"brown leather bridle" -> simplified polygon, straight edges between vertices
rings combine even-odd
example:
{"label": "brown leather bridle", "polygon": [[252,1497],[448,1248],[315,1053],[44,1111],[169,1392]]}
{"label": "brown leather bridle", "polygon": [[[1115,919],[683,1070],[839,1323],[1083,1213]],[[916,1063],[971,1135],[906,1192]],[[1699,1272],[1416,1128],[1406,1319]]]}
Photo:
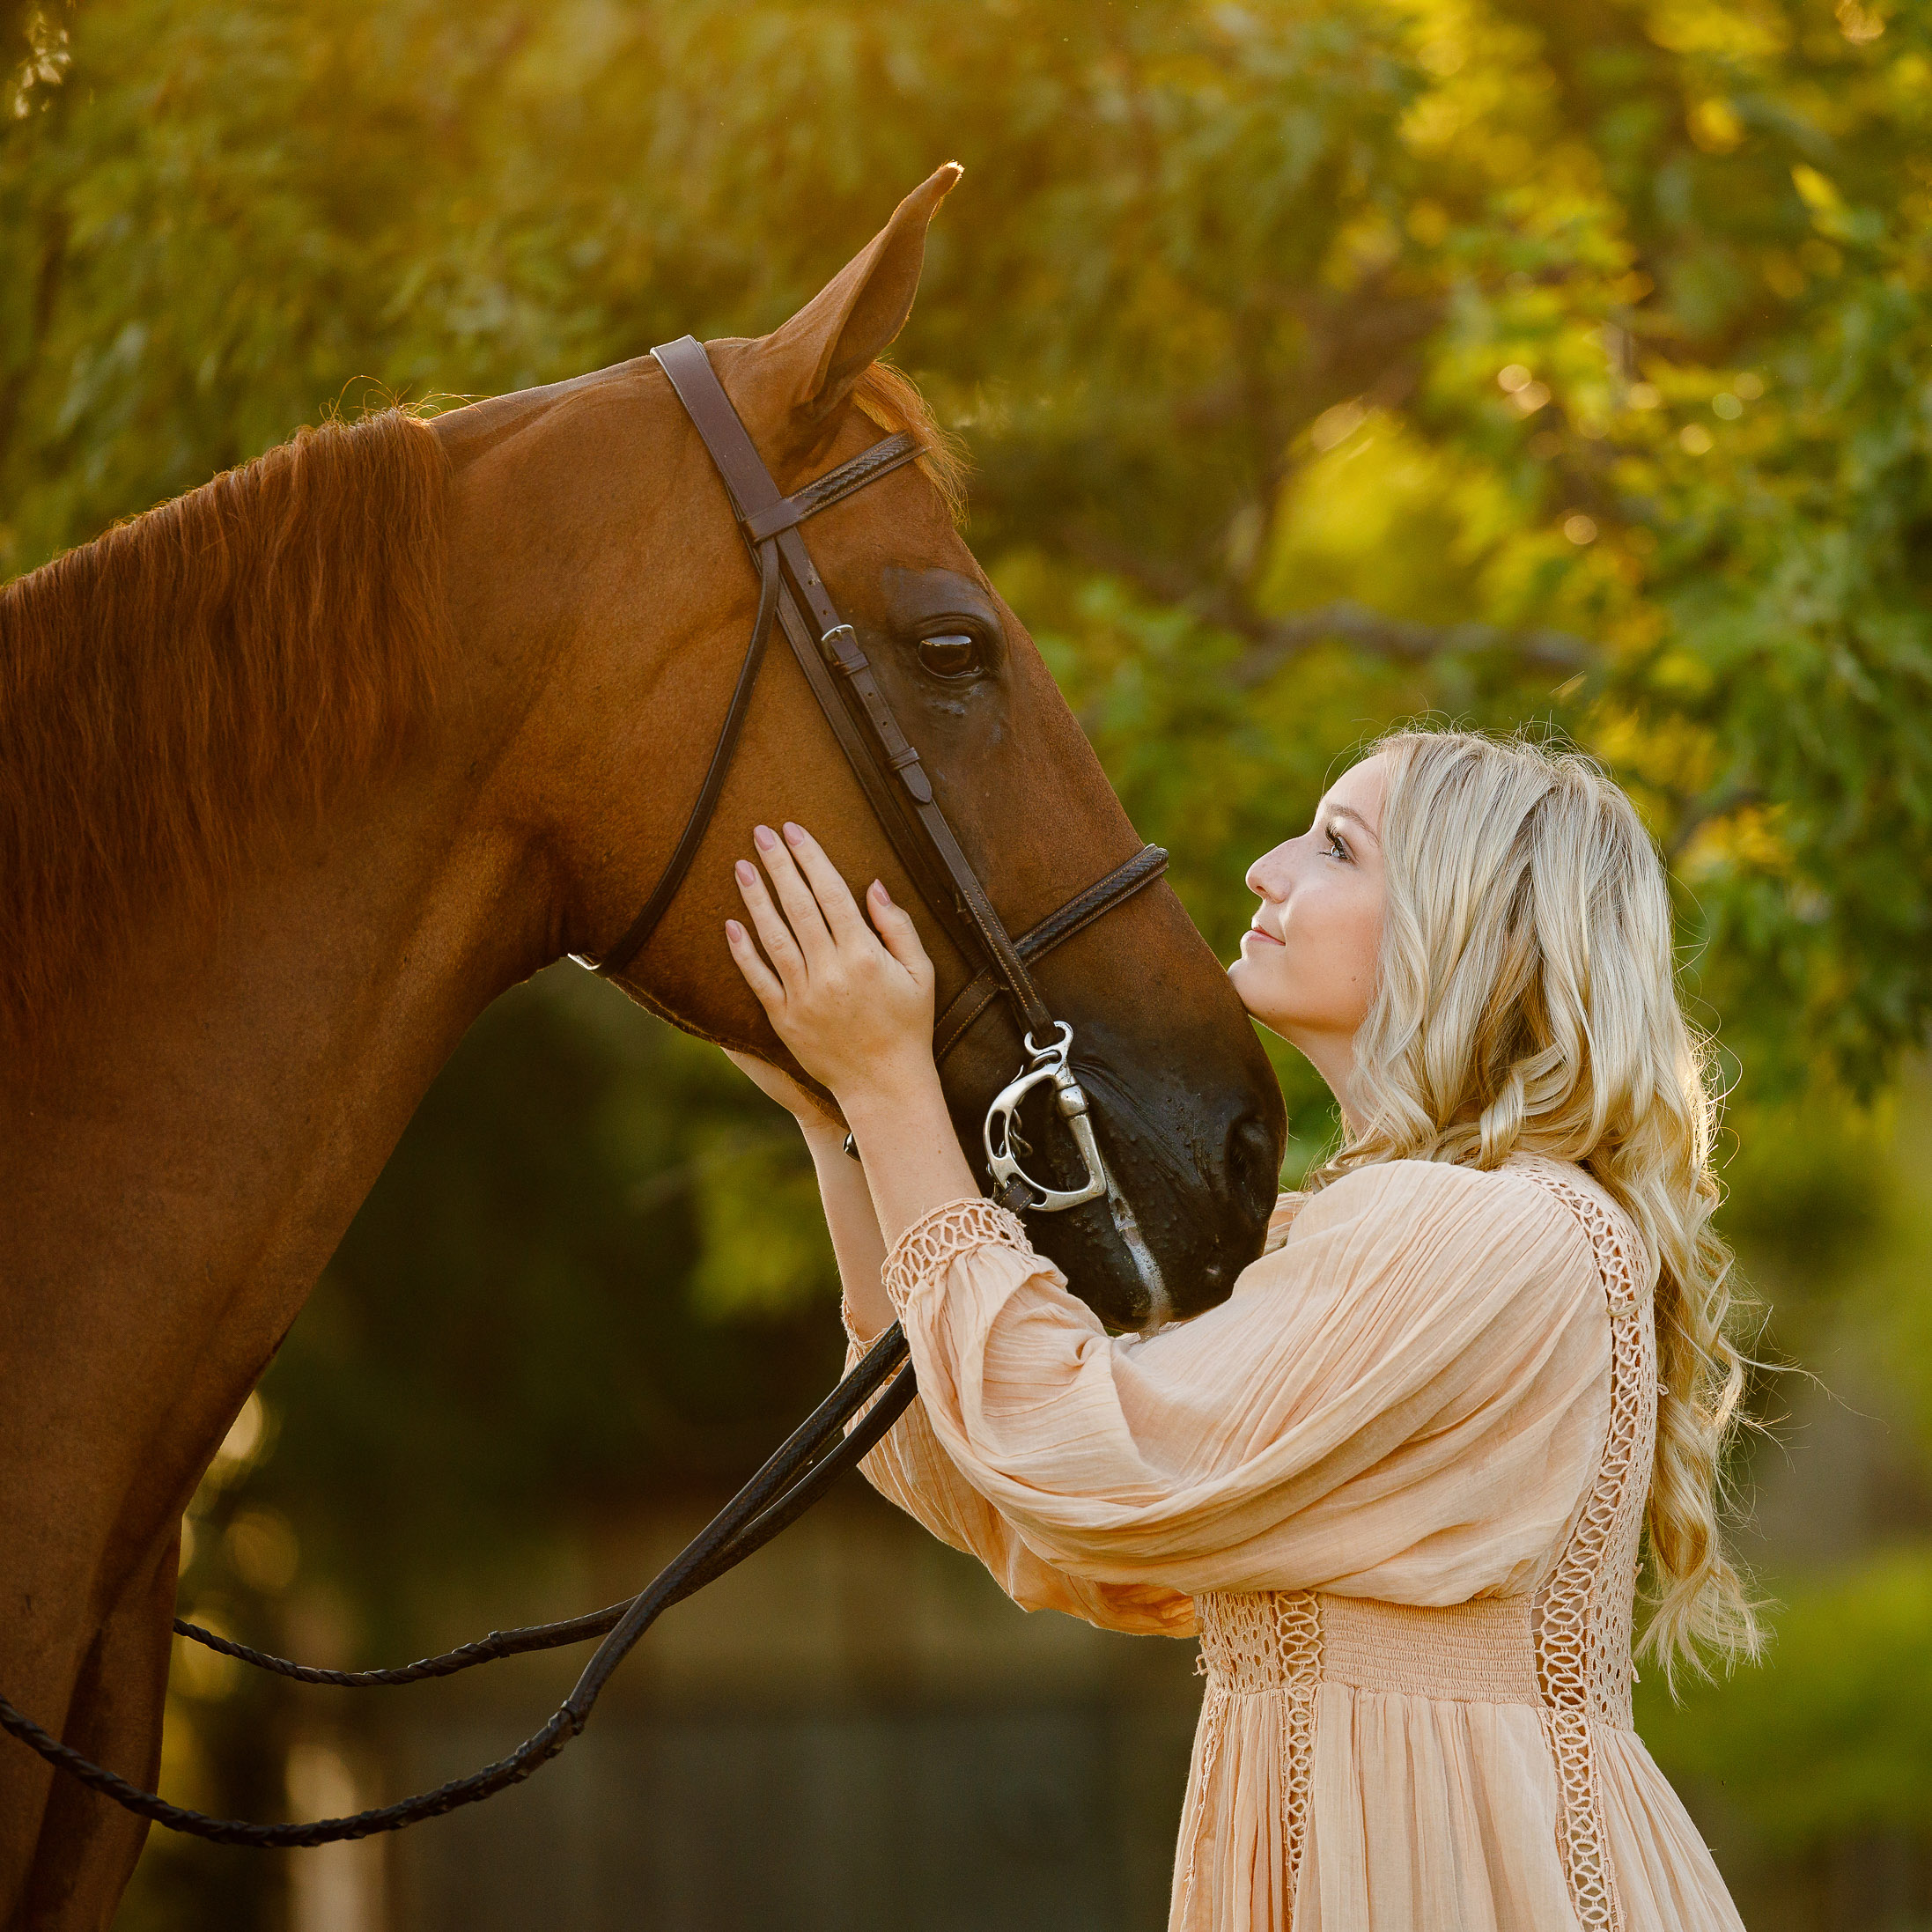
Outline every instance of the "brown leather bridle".
{"label": "brown leather bridle", "polygon": [[[805,519],[918,456],[915,438],[896,432],[787,498],[781,497],[697,342],[688,337],[653,350],[722,476],[760,581],[753,634],[699,794],[670,859],[636,920],[592,970],[611,977],[635,960],[673,901],[715,812],[776,618],[878,819],[933,911],[971,959],[977,948],[988,962],[951,1001],[935,1026],[934,1056],[942,1060],[998,997],[1010,999],[1020,1018],[1030,1064],[992,1100],[983,1132],[998,1199],[1017,1212],[1054,1212],[1102,1196],[1157,1307],[1164,1298],[1157,1268],[1099,1151],[1084,1095],[1067,1066],[1073,1029],[1052,1018],[1027,967],[1160,874],[1167,852],[1150,844],[1016,939],[1009,935],[935,800],[930,780],[874,678],[852,627],[840,618],[798,532]],[[177,1634],[294,1681],[353,1688],[397,1685],[454,1674],[500,1658],[602,1637],[571,1693],[543,1725],[503,1759],[426,1792],[350,1816],[272,1825],[210,1816],[173,1803],[85,1756],[0,1696],[0,1726],[63,1773],[133,1813],[203,1840],[256,1848],[311,1847],[394,1831],[484,1799],[532,1774],[580,1734],[612,1673],[659,1616],[754,1552],[797,1517],[881,1440],[917,1393],[907,1341],[896,1322],[699,1535],[638,1596],[582,1618],[505,1631],[402,1667],[356,1671],[317,1668],[256,1650],[176,1617]],[[1082,1188],[1055,1191],[1024,1173],[1013,1153],[1013,1123],[1026,1093],[1049,1084],[1088,1168]]]}
{"label": "brown leather bridle", "polygon": [[[807,549],[800,527],[810,517],[918,457],[921,446],[910,432],[896,432],[789,496],[782,496],[700,344],[689,336],[651,350],[691,421],[723,483],[760,585],[750,640],[699,793],[672,854],[639,914],[600,961],[579,960],[607,977],[619,974],[637,958],[674,901],[714,815],[776,620],[875,816],[932,911],[966,955],[986,962],[938,1018],[934,1057],[941,1062],[999,996],[1011,1000],[1025,1039],[1029,1064],[992,1100],[982,1133],[998,1200],[1016,1212],[1055,1212],[1103,1196],[1151,1294],[1159,1294],[1158,1273],[1097,1147],[1085,1095],[1067,1065],[1073,1029],[1052,1016],[1028,966],[1150,882],[1166,868],[1167,852],[1149,844],[1015,940],[1007,930],[940,806],[919,753],[900,725],[850,623],[841,617]],[[1049,1084],[1087,1166],[1083,1184],[1055,1191],[1022,1172],[1014,1154],[1013,1122],[1026,1092]]]}

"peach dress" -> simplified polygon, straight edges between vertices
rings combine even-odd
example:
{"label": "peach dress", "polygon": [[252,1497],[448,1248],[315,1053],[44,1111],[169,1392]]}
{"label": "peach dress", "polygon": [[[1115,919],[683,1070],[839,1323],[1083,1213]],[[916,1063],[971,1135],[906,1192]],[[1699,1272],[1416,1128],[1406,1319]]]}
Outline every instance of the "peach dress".
{"label": "peach dress", "polygon": [[1740,1932],[1740,1922],[1707,1847],[1631,1726],[1631,1611],[1657,1409],[1649,1263],[1630,1222],[1584,1171],[1520,1156],[1493,1173],[1416,1161],[1371,1166],[1279,1208],[1269,1246],[1219,1308],[1147,1338],[1110,1337],[1007,1213],[977,1199],[927,1214],[893,1249],[885,1281],[910,1340],[922,1396],[862,1466],[875,1486],[951,1545],[977,1555],[1019,1604],[1064,1611],[1114,1630],[1199,1637],[1206,1688],[1180,1832],[1169,1928],[1184,1932]]}

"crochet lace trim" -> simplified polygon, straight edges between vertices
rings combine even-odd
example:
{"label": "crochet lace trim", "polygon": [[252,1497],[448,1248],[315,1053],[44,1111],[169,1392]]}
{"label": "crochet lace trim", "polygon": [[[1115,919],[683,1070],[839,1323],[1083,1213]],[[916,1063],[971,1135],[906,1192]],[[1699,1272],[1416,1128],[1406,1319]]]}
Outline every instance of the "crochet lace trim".
{"label": "crochet lace trim", "polygon": [[[1213,1593],[1198,1600],[1203,1645],[1196,1670],[1208,1677],[1197,1788],[1206,1794],[1226,1730],[1232,1698],[1262,1694],[1276,1700],[1279,1748],[1279,1786],[1285,1829],[1284,1923],[1292,1923],[1294,1891],[1303,1851],[1311,1787],[1316,1701],[1323,1676],[1323,1629],[1320,1608],[1313,1592]],[[1203,1803],[1198,1808],[1182,1883],[1181,1921],[1186,1923],[1209,1807]]]}
{"label": "crochet lace trim", "polygon": [[982,1246],[1002,1246],[1026,1256],[1035,1253],[1018,1217],[979,1196],[944,1203],[922,1215],[899,1236],[884,1263],[881,1279],[896,1312],[903,1318],[910,1298],[923,1285],[941,1276],[957,1255]]}
{"label": "crochet lace trim", "polygon": [[1655,1337],[1633,1261],[1634,1231],[1565,1164],[1537,1158],[1511,1162],[1511,1170],[1545,1188],[1575,1216],[1591,1243],[1611,1321],[1611,1412],[1603,1453],[1552,1574],[1530,1606],[1508,1600],[1427,1610],[1294,1592],[1206,1593],[1196,1600],[1202,1647],[1198,1670],[1209,1678],[1193,1788],[1197,1815],[1182,1880],[1183,1921],[1196,1885],[1198,1861],[1212,1808],[1206,1801],[1235,1697],[1262,1695],[1279,1700],[1288,1922],[1306,1840],[1316,1698],[1323,1681],[1539,1705],[1560,1789],[1559,1849],[1580,1932],[1625,1932],[1626,1923],[1609,1866],[1594,1743],[1597,1725],[1630,1729],[1632,1614],[1643,1513],[1656,1422]]}
{"label": "crochet lace trim", "polygon": [[1561,1807],[1558,1841],[1579,1923],[1585,1932],[1623,1932],[1625,1918],[1609,1865],[1595,1747],[1597,1725],[1631,1729],[1633,1608],[1643,1515],[1656,1425],[1656,1375],[1654,1325],[1633,1262],[1632,1230],[1596,1192],[1568,1179],[1562,1164],[1539,1160],[1522,1162],[1516,1170],[1549,1191],[1574,1214],[1589,1240],[1606,1292],[1611,1331],[1611,1415],[1596,1476],[1554,1569],[1536,1599],[1537,1661],[1545,1728],[1558,1776]]}

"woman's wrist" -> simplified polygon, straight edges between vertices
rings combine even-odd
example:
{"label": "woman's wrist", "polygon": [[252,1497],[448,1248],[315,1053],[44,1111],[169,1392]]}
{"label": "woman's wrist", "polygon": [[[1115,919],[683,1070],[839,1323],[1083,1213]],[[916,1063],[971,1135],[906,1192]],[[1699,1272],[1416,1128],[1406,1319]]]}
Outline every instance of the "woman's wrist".
{"label": "woman's wrist", "polygon": [[882,1237],[888,1250],[906,1228],[931,1207],[978,1193],[979,1189],[960,1145],[936,1072],[928,1060],[923,1076],[911,1073],[871,1080],[864,1090],[842,1097],[862,1160]]}
{"label": "woman's wrist", "polygon": [[864,1147],[867,1139],[903,1127],[912,1121],[948,1115],[948,1110],[936,1066],[928,1051],[899,1066],[869,1071],[863,1085],[852,1085],[837,1095],[841,1110],[855,1139]]}
{"label": "woman's wrist", "polygon": [[849,1132],[845,1125],[815,1110],[809,1116],[802,1114],[794,1117],[809,1150],[815,1155],[828,1149],[842,1151]]}

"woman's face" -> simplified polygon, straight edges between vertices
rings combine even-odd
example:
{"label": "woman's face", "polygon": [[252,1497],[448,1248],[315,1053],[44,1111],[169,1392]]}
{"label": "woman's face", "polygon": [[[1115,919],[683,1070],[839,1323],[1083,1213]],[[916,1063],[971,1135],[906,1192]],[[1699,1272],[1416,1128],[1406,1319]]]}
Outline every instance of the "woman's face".
{"label": "woman's face", "polygon": [[1379,833],[1387,777],[1387,760],[1376,755],[1344,773],[1324,798],[1309,830],[1261,856],[1247,872],[1247,885],[1261,899],[1229,980],[1253,1017],[1302,1051],[1340,1097],[1346,1088],[1353,1036],[1366,1015],[1374,987],[1383,903],[1383,867]]}

